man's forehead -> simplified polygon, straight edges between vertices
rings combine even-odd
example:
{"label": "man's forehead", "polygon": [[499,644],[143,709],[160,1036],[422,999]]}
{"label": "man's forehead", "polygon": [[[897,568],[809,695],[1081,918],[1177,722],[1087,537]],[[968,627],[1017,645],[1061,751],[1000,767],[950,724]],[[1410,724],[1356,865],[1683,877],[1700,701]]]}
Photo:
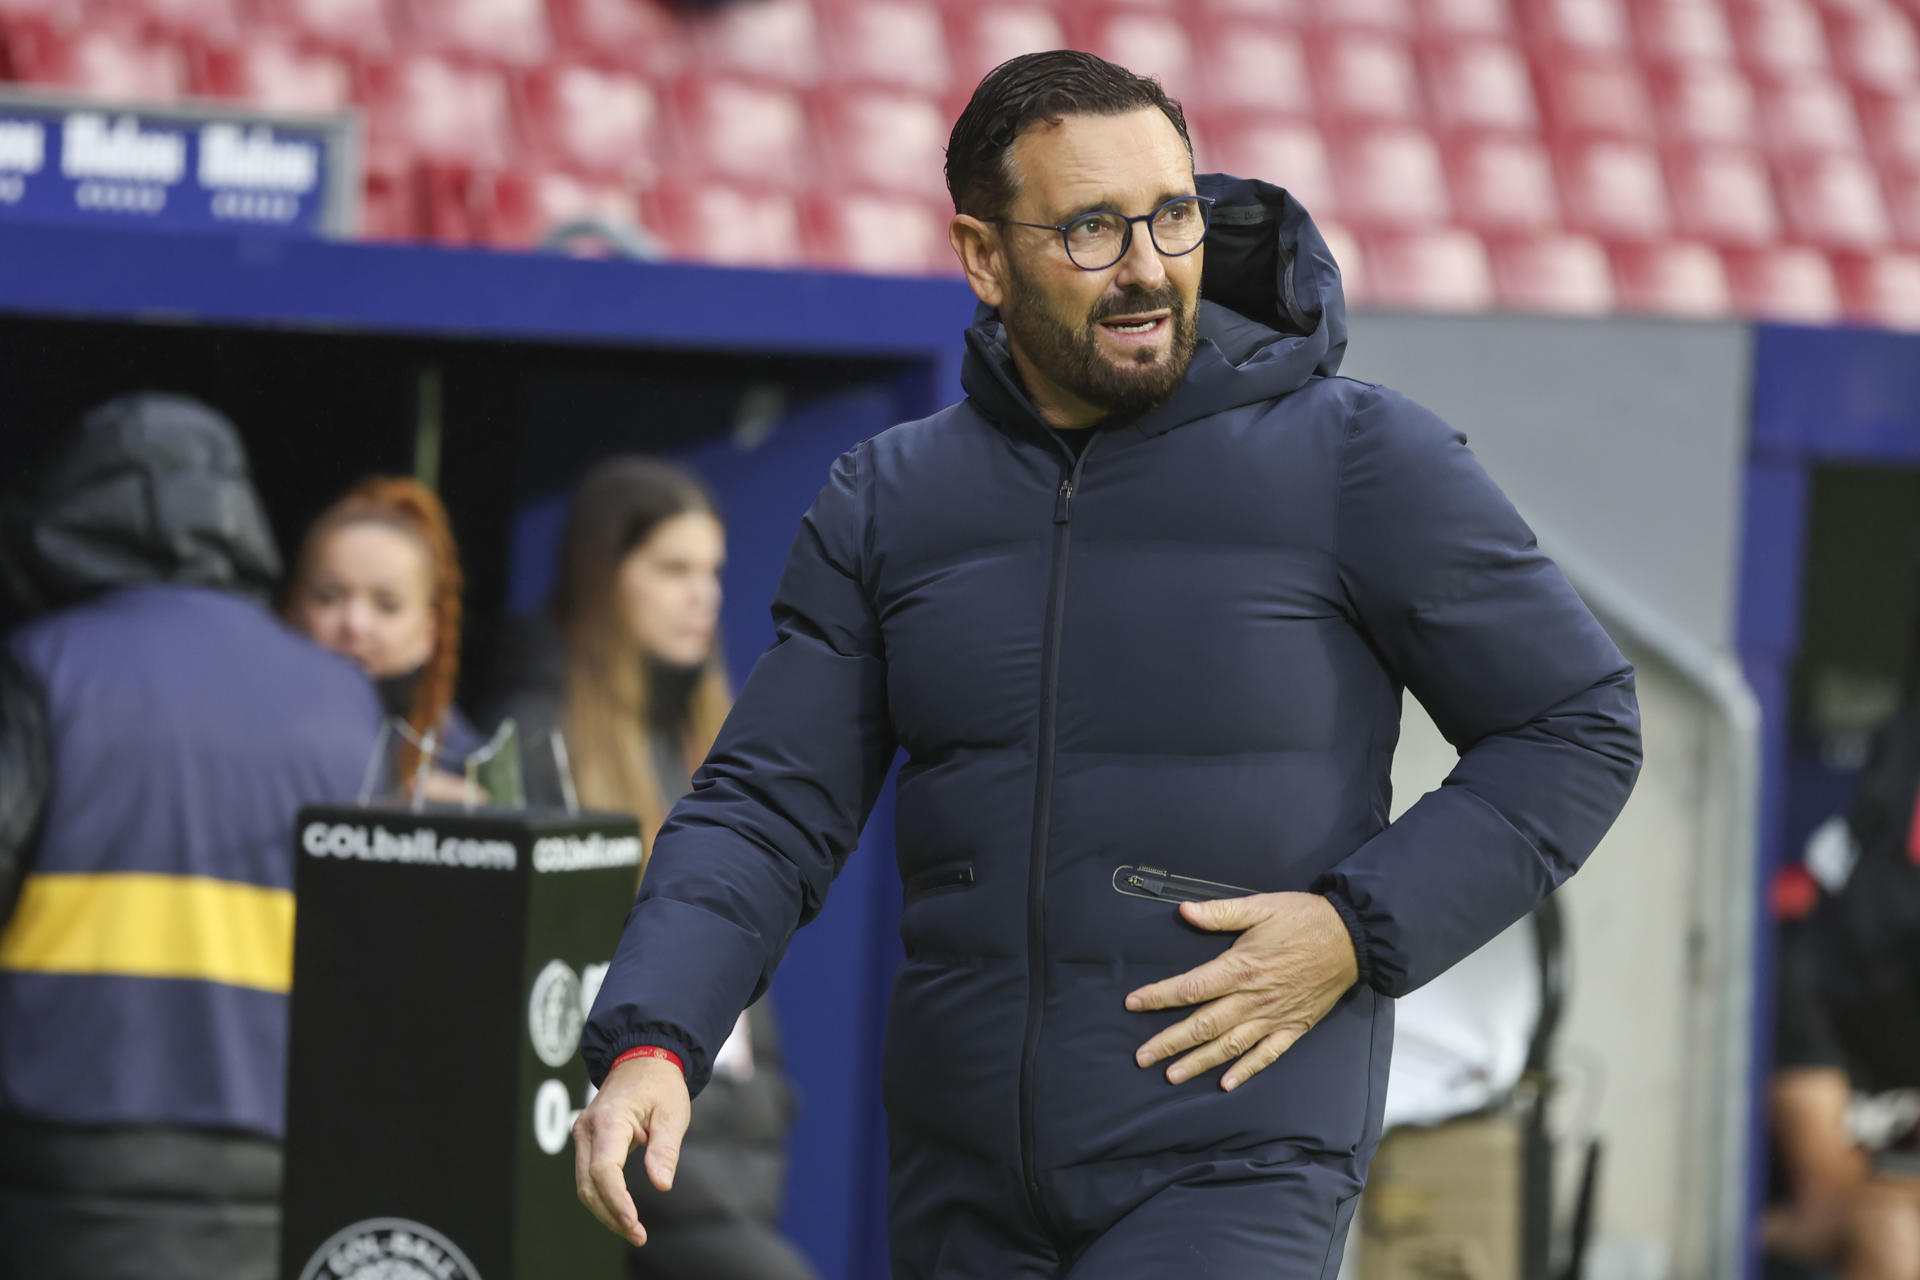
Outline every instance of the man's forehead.
{"label": "man's forehead", "polygon": [[1118,115],[1068,115],[1057,123],[1043,122],[1022,132],[1011,147],[1017,204],[1044,216],[1060,215],[1094,206],[1145,204],[1165,195],[1192,192],[1192,163],[1185,146],[1171,121],[1157,107]]}

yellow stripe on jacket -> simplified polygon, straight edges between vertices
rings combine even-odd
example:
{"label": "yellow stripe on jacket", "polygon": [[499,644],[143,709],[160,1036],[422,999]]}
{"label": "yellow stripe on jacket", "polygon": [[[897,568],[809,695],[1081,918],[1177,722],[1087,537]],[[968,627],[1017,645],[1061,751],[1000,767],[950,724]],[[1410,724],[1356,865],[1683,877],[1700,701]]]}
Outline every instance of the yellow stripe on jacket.
{"label": "yellow stripe on jacket", "polygon": [[37,973],[96,974],[203,980],[279,993],[290,990],[295,902],[292,892],[202,877],[134,873],[34,874],[25,879],[17,906],[0,939],[0,970]]}

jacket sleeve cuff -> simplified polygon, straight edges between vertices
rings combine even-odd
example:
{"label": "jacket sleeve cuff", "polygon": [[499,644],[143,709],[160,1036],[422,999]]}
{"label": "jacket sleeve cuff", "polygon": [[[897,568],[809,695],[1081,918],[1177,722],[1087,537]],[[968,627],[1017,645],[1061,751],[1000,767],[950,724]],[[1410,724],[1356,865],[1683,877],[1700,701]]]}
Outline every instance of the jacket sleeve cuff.
{"label": "jacket sleeve cuff", "polygon": [[644,1058],[656,1058],[669,1062],[685,1076],[685,1066],[679,1055],[663,1047],[652,1045],[640,1045],[622,1052],[613,1060],[608,1069],[609,1075],[622,1064],[629,1061]]}
{"label": "jacket sleeve cuff", "polygon": [[627,1027],[612,1035],[604,1033],[590,1021],[582,1038],[581,1053],[587,1065],[589,1078],[596,1088],[603,1086],[607,1075],[621,1062],[643,1049],[671,1058],[687,1079],[690,1091],[696,1093],[704,1084],[707,1059],[679,1029],[663,1023],[651,1022]]}
{"label": "jacket sleeve cuff", "polygon": [[1358,912],[1339,888],[1328,886],[1318,889],[1320,893],[1334,908],[1348,932],[1355,955],[1357,970],[1355,987],[1371,987],[1373,975],[1369,939]]}

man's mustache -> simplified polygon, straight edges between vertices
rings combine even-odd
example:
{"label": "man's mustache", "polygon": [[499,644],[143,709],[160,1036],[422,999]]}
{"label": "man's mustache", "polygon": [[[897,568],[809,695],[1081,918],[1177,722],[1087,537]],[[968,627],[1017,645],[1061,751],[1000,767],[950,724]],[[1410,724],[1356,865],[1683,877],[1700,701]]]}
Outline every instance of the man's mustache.
{"label": "man's mustache", "polygon": [[1103,299],[1089,316],[1089,324],[1096,324],[1115,316],[1135,315],[1144,312],[1165,309],[1177,317],[1182,311],[1182,302],[1178,291],[1168,283],[1154,289],[1134,289]]}

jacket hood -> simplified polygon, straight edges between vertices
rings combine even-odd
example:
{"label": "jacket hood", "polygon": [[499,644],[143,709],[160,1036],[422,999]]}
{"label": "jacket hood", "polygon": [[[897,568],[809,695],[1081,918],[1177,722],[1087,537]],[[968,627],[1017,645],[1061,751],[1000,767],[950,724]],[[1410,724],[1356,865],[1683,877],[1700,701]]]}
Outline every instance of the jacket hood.
{"label": "jacket hood", "polygon": [[[1287,394],[1314,377],[1337,373],[1348,337],[1339,268],[1303,206],[1283,189],[1260,181],[1215,174],[1196,175],[1197,192],[1215,199],[1204,251],[1198,345],[1183,384],[1170,398],[1133,421],[1151,435],[1200,417]],[[1044,426],[1015,374],[998,311],[981,306],[969,331],[961,385],[986,416],[1004,425]]]}
{"label": "jacket hood", "polygon": [[30,616],[112,589],[156,583],[208,586],[265,596],[280,573],[281,562],[236,430],[225,417],[193,399],[162,393],[138,393],[119,398],[88,412],[46,465],[0,502],[0,574],[17,608]]}

